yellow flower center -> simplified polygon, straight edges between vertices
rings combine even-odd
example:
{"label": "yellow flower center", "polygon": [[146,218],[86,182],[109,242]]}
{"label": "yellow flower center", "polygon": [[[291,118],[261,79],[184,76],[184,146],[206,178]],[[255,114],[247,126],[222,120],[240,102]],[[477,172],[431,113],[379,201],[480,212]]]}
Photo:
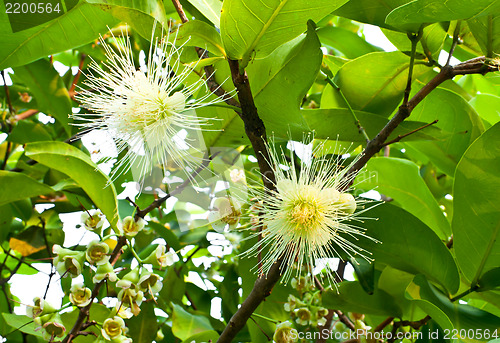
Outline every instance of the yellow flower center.
{"label": "yellow flower center", "polygon": [[297,224],[297,226],[302,226],[302,228],[307,229],[312,226],[320,220],[322,216],[322,214],[316,203],[314,201],[300,200],[295,203],[290,211],[289,216],[291,222]]}

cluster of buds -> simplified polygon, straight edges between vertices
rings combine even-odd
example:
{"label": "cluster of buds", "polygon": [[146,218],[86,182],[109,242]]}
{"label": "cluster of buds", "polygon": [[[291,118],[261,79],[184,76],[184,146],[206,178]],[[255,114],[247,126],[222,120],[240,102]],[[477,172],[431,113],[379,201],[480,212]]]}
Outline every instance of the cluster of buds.
{"label": "cluster of buds", "polygon": [[34,322],[42,331],[43,339],[53,341],[57,337],[61,337],[66,333],[66,329],[62,322],[60,315],[56,309],[53,306],[43,299],[36,297],[34,300],[34,305],[27,308],[27,315],[32,318]]}
{"label": "cluster of buds", "polygon": [[[129,319],[139,314],[141,305],[147,298],[155,300],[163,285],[160,275],[151,272],[152,268],[164,268],[174,263],[172,254],[166,251],[166,245],[159,245],[144,259],[140,259],[136,253],[132,251],[138,262],[138,266],[130,270],[120,273],[115,270],[110,259],[113,249],[116,245],[116,241],[109,239],[110,236],[102,237],[102,228],[104,219],[101,213],[97,211],[92,213],[85,212],[82,216],[82,224],[86,229],[99,235],[100,239],[90,242],[84,250],[71,250],[57,245],[53,246],[54,259],[53,263],[61,278],[67,277],[74,278],[81,276],[86,264],[94,271],[91,276],[93,285],[106,281],[109,288],[115,288],[117,296],[117,303],[106,320],[99,324],[101,329],[97,342],[131,343],[132,339],[126,336],[127,330],[124,319]],[[60,313],[43,299],[35,298],[34,305],[28,308],[28,314],[43,332],[45,339],[53,341],[67,332],[61,320]],[[72,305],[79,309],[90,305],[94,299],[92,290],[83,283],[73,283],[69,292],[69,299]],[[145,227],[145,220],[126,217],[119,226],[122,234],[130,241]],[[91,284],[90,280],[84,280],[87,285]],[[129,244],[130,249],[134,248]]]}
{"label": "cluster of buds", "polygon": [[294,278],[291,282],[292,287],[296,289],[301,294],[299,298],[291,294],[288,297],[287,301],[284,305],[285,311],[289,312],[292,319],[294,319],[297,324],[304,326],[310,325],[315,327],[322,326],[326,323],[326,317],[328,313],[327,309],[321,306],[321,293],[313,288],[309,279],[301,276],[298,280]]}

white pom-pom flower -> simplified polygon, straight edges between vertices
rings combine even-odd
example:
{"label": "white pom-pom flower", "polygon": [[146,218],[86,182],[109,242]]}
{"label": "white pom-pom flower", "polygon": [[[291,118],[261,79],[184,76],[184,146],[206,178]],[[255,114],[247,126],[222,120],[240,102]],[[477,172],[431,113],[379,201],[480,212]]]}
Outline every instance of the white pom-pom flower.
{"label": "white pom-pom flower", "polygon": [[[174,38],[168,34],[162,39],[152,39],[146,67],[137,68],[134,62],[133,50],[129,38],[118,38],[111,34],[116,44],[115,49],[101,37],[100,42],[106,53],[106,61],[101,65],[94,61],[88,66],[90,71],[84,84],[88,87],[77,94],[76,99],[81,102],[81,106],[92,113],[74,115],[74,119],[85,121],[77,125],[84,127],[84,133],[95,129],[106,133],[113,138],[119,154],[126,150],[125,156],[119,160],[112,173],[113,177],[126,172],[131,168],[140,181],[151,174],[154,166],[160,165],[165,170],[167,166],[177,165],[181,169],[192,168],[199,163],[205,151],[199,131],[209,129],[210,119],[197,117],[195,109],[224,101],[221,97],[212,97],[203,78],[193,77],[193,66],[186,66],[179,61],[184,46],[176,47]],[[200,97],[193,98],[203,86],[206,91]],[[186,137],[188,130],[195,133]]]}
{"label": "white pom-pom flower", "polygon": [[[308,163],[302,162],[300,166],[296,165],[293,154],[288,160],[283,152],[279,153],[273,148],[269,148],[270,164],[275,176],[275,191],[267,191],[261,188],[254,189],[254,195],[263,202],[259,208],[259,221],[254,221],[253,229],[262,228],[260,232],[254,233],[251,237],[260,235],[261,239],[255,245],[245,252],[243,256],[257,256],[262,250],[267,251],[258,268],[259,273],[267,274],[271,268],[278,260],[283,259],[281,267],[283,275],[282,282],[287,283],[294,273],[298,277],[304,269],[308,272],[312,272],[319,261],[330,258],[341,257],[340,251],[347,257],[359,256],[371,262],[370,253],[352,242],[360,236],[376,241],[364,234],[363,228],[353,225],[353,221],[362,221],[360,214],[366,211],[362,205],[366,201],[346,192],[352,178],[346,174],[350,166],[342,166],[342,153],[337,150],[333,152],[338,158],[328,158],[322,144],[312,151],[312,156],[325,156],[313,159]],[[326,263],[326,275],[332,284],[335,284],[335,271]]]}

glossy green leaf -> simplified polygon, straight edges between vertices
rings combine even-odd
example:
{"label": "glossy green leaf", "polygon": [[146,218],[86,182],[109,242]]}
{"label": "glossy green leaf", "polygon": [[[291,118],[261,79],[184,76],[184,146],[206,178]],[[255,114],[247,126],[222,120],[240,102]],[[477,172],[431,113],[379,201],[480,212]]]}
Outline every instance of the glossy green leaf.
{"label": "glossy green leaf", "polygon": [[[0,207],[0,242],[3,242],[6,238],[10,231],[11,223],[13,216],[12,211],[10,205],[6,204],[1,206]],[[1,175],[0,178],[1,180]]]}
{"label": "glossy green leaf", "polygon": [[5,171],[0,171],[0,205],[2,205],[16,201],[41,195],[49,194],[55,192],[52,188],[33,179],[25,174]]}
{"label": "glossy green leaf", "polygon": [[391,316],[396,317],[401,316],[402,312],[400,308],[395,303],[391,296],[382,290],[376,289],[372,295],[367,294],[358,282],[352,282],[344,281],[338,285],[338,292],[335,290],[330,290],[322,293],[323,307],[339,309],[344,312],[352,312],[368,314]]}
{"label": "glossy green leaf", "polygon": [[94,5],[104,11],[108,12],[125,23],[130,26],[143,37],[149,40],[152,35],[152,30],[155,20],[163,25],[168,23],[168,18],[166,15],[163,1],[159,0],[85,0],[85,1]]}
{"label": "glossy green leaf", "polygon": [[394,199],[398,205],[419,219],[432,229],[442,240],[447,240],[451,234],[451,229],[450,225],[439,206],[437,202],[419,173],[419,167],[414,162],[405,159],[378,157],[380,158],[373,158],[368,162],[366,172],[359,175],[357,179],[357,187],[367,189],[375,189],[379,192]]}
{"label": "glossy green leaf", "polygon": [[417,218],[400,208],[386,203],[378,206],[364,213],[363,217],[375,219],[366,219],[362,225],[367,230],[365,234],[383,243],[377,243],[362,237],[354,243],[373,253],[372,257],[378,263],[384,263],[406,272],[414,274],[423,274],[433,281],[439,283],[452,294],[458,290],[459,284],[459,276],[456,264],[449,250],[434,232]]}
{"label": "glossy green leaf", "polygon": [[[35,336],[42,337],[42,334],[40,330],[36,330],[37,325],[33,321],[32,319],[24,315],[19,315],[7,313],[1,313],[6,323],[14,329],[10,331],[12,332],[16,330]],[[3,335],[8,333],[2,333]]]}
{"label": "glossy green leaf", "polygon": [[484,273],[498,266],[500,258],[500,204],[495,200],[500,192],[500,122],[487,131],[472,144],[464,155],[457,167],[454,186],[454,215],[452,225],[454,237],[454,247],[457,261],[464,275],[474,285]]}
{"label": "glossy green leaf", "polygon": [[68,91],[59,75],[48,60],[42,59],[32,63],[14,68],[15,73],[13,77],[14,82],[21,82],[28,87],[30,93],[37,99],[38,109],[46,114],[54,116],[63,126],[69,134],[70,130],[68,126],[69,116],[72,112],[71,100]]}
{"label": "glossy green leaf", "polygon": [[183,340],[196,334],[213,329],[209,321],[206,317],[198,315],[194,315],[186,311],[180,306],[176,304],[172,304],[173,308],[172,319],[172,330],[175,336]]}
{"label": "glossy green leaf", "polygon": [[445,140],[428,142],[412,142],[408,144],[426,154],[433,163],[440,169],[448,175],[453,176],[458,162],[471,142],[478,137],[484,129],[480,119],[472,107],[460,96],[455,93],[444,89],[438,88],[426,97],[412,112],[410,119],[428,122],[438,119],[440,121],[435,126],[446,132],[449,132],[452,136]]}
{"label": "glossy green leaf", "polygon": [[186,46],[194,46],[203,48],[218,56],[223,56],[225,53],[220,35],[213,26],[201,21],[195,20],[182,24],[176,34],[172,35],[176,37],[176,41],[178,45],[185,43]]}
{"label": "glossy green leaf", "polygon": [[250,84],[257,108],[268,132],[273,132],[278,136],[287,138],[289,132],[300,140],[304,131],[307,131],[307,126],[299,110],[302,99],[316,78],[322,59],[320,44],[313,27],[309,26],[307,34],[289,42],[277,49],[266,58],[253,63],[247,70],[249,76]]}
{"label": "glossy green leaf", "polygon": [[358,281],[361,286],[366,293],[372,295],[374,291],[375,268],[375,264],[367,261],[361,258],[351,258],[349,261],[353,268],[355,272]]}
{"label": "glossy green leaf", "polygon": [[477,112],[480,117],[485,121],[491,125],[493,125],[500,121],[500,97],[495,95],[487,94],[477,94],[469,103]]}
{"label": "glossy green leaf", "polygon": [[[445,295],[440,292],[432,285],[431,285],[423,275],[417,275],[407,289],[407,294],[408,298],[418,301],[418,304],[435,320],[440,324],[447,322],[445,318],[441,318],[443,313],[457,330],[463,329],[467,330],[480,328],[484,329],[493,330],[497,329],[500,325],[500,318],[487,312],[465,304],[453,303]],[[442,328],[447,328],[443,324]],[[440,311],[442,314],[437,315]]]}
{"label": "glossy green leaf", "polygon": [[186,284],[184,280],[184,274],[176,270],[178,269],[181,270],[179,266],[174,265],[169,267],[165,274],[163,279],[164,283],[161,291],[160,292],[161,299],[164,301],[173,303],[182,304],[182,300],[185,294],[186,288]]}
{"label": "glossy green leaf", "polygon": [[156,321],[156,316],[154,310],[154,303],[151,302],[147,302],[141,305],[141,309],[140,316],[135,316],[127,321],[127,327],[129,330],[128,334],[133,340],[133,342],[140,343],[149,343],[153,341],[156,337],[158,329],[158,325]]}
{"label": "glossy green leaf", "polygon": [[[310,128],[315,131],[315,137],[319,139],[336,138],[340,141],[359,142],[366,142],[366,140],[359,131],[349,110],[342,108],[334,108],[330,109],[304,109],[300,111],[305,120]],[[354,111],[361,124],[365,129],[369,137],[373,137],[387,124],[388,120],[381,116],[375,114],[359,111]],[[443,135],[440,130],[431,126],[407,137],[405,140],[433,140]],[[427,123],[422,122],[405,121],[397,128],[389,138],[390,140],[400,135],[407,133],[421,127]]]}
{"label": "glossy green leaf", "polygon": [[109,182],[108,176],[101,172],[91,160],[89,156],[71,145],[61,142],[37,142],[26,145],[26,155],[40,163],[66,174],[79,184],[105,216],[115,230],[117,227],[118,219],[118,208],[115,189],[112,183]]}
{"label": "glossy green leaf", "polygon": [[380,51],[383,49],[370,44],[355,33],[339,27],[328,26],[318,29],[317,32],[318,36],[322,44],[332,48],[339,52],[349,59],[353,59],[372,52]]}
{"label": "glossy green leaf", "polygon": [[10,134],[9,133],[8,139],[9,141],[20,144],[24,144],[29,142],[40,141],[48,141],[53,140],[51,136],[45,129],[43,124],[38,123],[36,124],[30,121],[22,120],[24,121],[19,121]]}
{"label": "glossy green leaf", "polygon": [[[389,116],[403,98],[403,94],[406,87],[408,75],[408,70],[410,58],[404,54],[396,51],[397,52],[376,52],[368,54],[347,63],[338,71],[336,78],[336,83],[340,88],[353,109]],[[413,71],[413,77],[416,78],[428,70],[428,67],[420,64],[415,64]]]}
{"label": "glossy green leaf", "polygon": [[401,308],[403,315],[402,317],[411,320],[418,320],[422,318],[426,315],[415,303],[406,298],[406,290],[408,286],[412,281],[415,275],[393,268],[390,266],[386,266],[382,271],[378,279],[378,283],[377,287],[391,296],[396,304]]}
{"label": "glossy green leaf", "polygon": [[308,20],[318,21],[326,15],[345,3],[347,0],[319,0],[312,2],[304,0],[287,0],[283,1],[277,0],[267,1],[265,5],[260,2],[244,0],[236,0],[223,2],[221,21],[221,27],[222,39],[229,58],[242,60],[241,67],[246,67],[251,57],[265,57],[282,44],[294,38],[306,30],[306,24]]}
{"label": "glossy green leaf", "polygon": [[212,341],[210,342],[215,342],[219,339],[219,335],[216,331],[212,330],[208,330],[194,335],[189,337],[183,341],[181,342],[184,343],[191,343],[193,342],[198,343],[207,342]]}
{"label": "glossy green leaf", "polygon": [[112,26],[118,22],[113,16],[102,11],[98,8],[83,1],[81,2],[65,14],[51,21],[36,27],[18,32],[12,33],[6,13],[3,10],[0,14],[0,32],[2,35],[2,48],[0,51],[0,69],[22,65],[54,53],[60,52],[65,50],[83,45],[92,41],[99,37],[99,33],[103,33],[108,30],[107,26]]}
{"label": "glossy green leaf", "polygon": [[406,3],[410,2],[410,0],[351,0],[334,12],[334,14],[343,17],[370,24],[395,30],[395,28],[385,23],[385,19],[392,10]]}
{"label": "glossy green leaf", "polygon": [[482,275],[478,282],[479,286],[478,292],[482,292],[494,289],[500,287],[500,267],[498,267],[488,271]]}
{"label": "glossy green leaf", "polygon": [[488,15],[474,18],[468,20],[469,28],[476,39],[483,53],[487,57],[493,58],[497,57],[500,52],[500,4],[499,4],[496,11]]}
{"label": "glossy green leaf", "polygon": [[422,23],[432,23],[484,16],[491,13],[497,13],[500,9],[500,3],[496,0],[471,0],[466,2],[458,0],[449,0],[445,2],[438,0],[415,0],[397,8],[387,15],[385,22],[390,25],[410,31],[416,32]]}
{"label": "glossy green leaf", "polygon": [[221,1],[217,0],[188,0],[191,4],[205,16],[211,22],[217,27],[220,27],[220,19],[221,15],[222,5]]}

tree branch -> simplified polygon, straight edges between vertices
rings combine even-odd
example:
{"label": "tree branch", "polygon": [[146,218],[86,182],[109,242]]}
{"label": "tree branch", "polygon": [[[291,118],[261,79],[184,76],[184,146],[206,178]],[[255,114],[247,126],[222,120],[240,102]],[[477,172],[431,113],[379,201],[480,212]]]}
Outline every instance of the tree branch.
{"label": "tree branch", "polygon": [[484,56],[461,63],[455,66],[446,66],[441,69],[440,73],[436,76],[413,96],[408,102],[406,106],[400,106],[397,113],[393,117],[379,133],[367,145],[360,159],[351,167],[346,176],[351,182],[344,187],[349,188],[355,177],[354,177],[375,154],[378,153],[391,133],[409,116],[414,108],[428,95],[436,88],[445,81],[449,80],[458,75],[475,74],[484,74],[499,70],[499,66],[485,64],[486,60]]}
{"label": "tree branch", "polygon": [[[91,302],[85,307],[81,308],[76,321],[72,329],[64,339],[61,343],[69,343],[76,337],[81,334],[82,327],[85,325],[84,320],[89,316],[89,312],[94,300],[98,295],[101,288],[107,280],[105,279],[95,285],[92,291],[91,296]],[[127,241],[125,236],[120,236],[114,249],[110,257],[110,263],[112,264],[116,263],[117,260],[121,254],[121,248],[125,245]]]}

